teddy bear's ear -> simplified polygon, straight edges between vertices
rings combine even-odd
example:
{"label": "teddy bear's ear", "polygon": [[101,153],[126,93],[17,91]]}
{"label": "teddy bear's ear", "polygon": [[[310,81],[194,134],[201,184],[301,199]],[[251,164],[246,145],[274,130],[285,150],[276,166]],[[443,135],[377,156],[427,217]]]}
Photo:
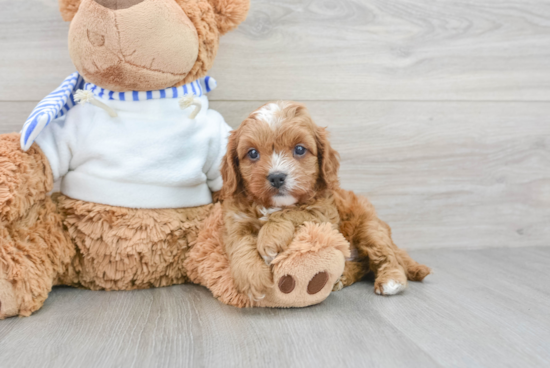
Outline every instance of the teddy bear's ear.
{"label": "teddy bear's ear", "polygon": [[246,19],[250,6],[250,0],[208,0],[212,6],[216,14],[217,23],[220,34],[224,34],[235,28]]}
{"label": "teddy bear's ear", "polygon": [[61,14],[64,21],[71,21],[78,10],[79,6],[80,6],[81,0],[58,0]]}

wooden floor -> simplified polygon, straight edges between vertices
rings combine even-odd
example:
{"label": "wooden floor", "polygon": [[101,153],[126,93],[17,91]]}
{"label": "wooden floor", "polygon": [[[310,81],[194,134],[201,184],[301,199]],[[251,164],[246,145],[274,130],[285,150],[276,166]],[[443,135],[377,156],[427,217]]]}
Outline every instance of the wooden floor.
{"label": "wooden floor", "polygon": [[[218,80],[218,87],[210,96],[211,104],[234,128],[253,110],[269,100],[292,99],[306,103],[318,123],[329,128],[334,146],[342,156],[342,186],[368,196],[392,228],[396,242],[436,270],[425,284],[412,284],[404,295],[388,298],[373,295],[372,284],[366,281],[334,294],[320,306],[297,310],[239,310],[219,304],[204,288],[190,285],[136,292],[104,293],[61,288],[54,291],[42,310],[31,318],[0,321],[0,367],[56,367],[281,366],[532,367],[550,366],[550,282],[547,272],[550,256],[550,2],[543,0],[253,0],[248,20],[223,39],[211,76]],[[18,131],[35,104],[74,71],[67,49],[68,24],[61,22],[56,0],[0,0],[0,133]]]}
{"label": "wooden floor", "polygon": [[323,304],[303,309],[238,309],[218,303],[203,287],[190,285],[131,292],[101,292],[61,288],[54,290],[42,310],[29,318],[0,321],[0,367],[329,367],[550,367],[550,286],[547,266],[550,262],[550,247],[529,247],[524,248],[469,250],[419,250],[411,253],[415,258],[433,267],[435,271],[423,284],[413,283],[401,296],[383,297],[373,294],[373,282],[364,281],[331,295]]}

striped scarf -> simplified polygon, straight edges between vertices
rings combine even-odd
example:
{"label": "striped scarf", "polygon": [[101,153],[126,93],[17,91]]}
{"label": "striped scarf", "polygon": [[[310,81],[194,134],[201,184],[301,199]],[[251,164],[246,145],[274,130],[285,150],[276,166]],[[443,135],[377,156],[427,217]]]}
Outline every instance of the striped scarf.
{"label": "striped scarf", "polygon": [[77,90],[91,91],[96,97],[106,100],[133,101],[143,101],[153,99],[178,98],[191,95],[199,97],[207,93],[216,88],[217,84],[214,79],[208,76],[179,87],[174,87],[162,90],[152,91],[141,91],[119,92],[110,91],[90,83],[86,83],[80,74],[76,72],[65,79],[63,83],[46,97],[35,107],[22,128],[20,144],[23,151],[27,151],[41,132],[52,120],[63,117],[70,109],[76,105],[74,97]]}

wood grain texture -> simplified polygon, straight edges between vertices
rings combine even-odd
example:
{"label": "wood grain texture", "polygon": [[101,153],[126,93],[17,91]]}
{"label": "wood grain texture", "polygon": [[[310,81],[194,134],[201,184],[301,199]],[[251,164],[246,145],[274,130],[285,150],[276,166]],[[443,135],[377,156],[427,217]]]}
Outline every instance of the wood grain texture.
{"label": "wood grain texture", "polygon": [[[333,145],[340,152],[342,164],[340,175],[344,187],[368,196],[377,208],[380,216],[392,226],[395,242],[408,249],[452,247],[480,248],[485,247],[547,245],[550,238],[550,136],[550,103],[392,102],[314,102],[307,103],[316,122],[329,128]],[[211,106],[220,112],[231,126],[237,127],[243,119],[266,101],[235,102],[214,101]],[[4,113],[0,118],[0,132],[17,131],[35,103],[28,102],[15,103],[0,103],[0,108]]]}
{"label": "wood grain texture", "polygon": [[[420,0],[253,0],[249,18],[237,30],[224,37],[211,75],[219,80],[219,88],[212,95],[215,100],[258,100],[275,99],[322,100],[542,100],[550,100],[550,3],[545,0],[481,0],[477,1],[447,0],[442,1]],[[63,78],[74,71],[67,49],[68,24],[63,22],[57,11],[57,0],[0,1],[0,100],[38,100],[60,84]]]}
{"label": "wood grain texture", "polygon": [[[550,3],[545,0],[252,0],[251,14],[243,26],[224,37],[212,73],[220,85],[210,96],[212,104],[234,128],[253,110],[268,100],[287,99],[306,101],[317,123],[330,129],[333,144],[342,156],[342,186],[367,195],[392,227],[396,243],[435,271],[424,284],[412,284],[403,295],[389,298],[374,296],[372,283],[362,282],[335,294],[319,306],[295,310],[263,309],[240,310],[218,303],[205,288],[189,285],[132,292],[95,292],[65,288],[55,288],[43,309],[30,318],[0,321],[0,367],[278,367],[283,366],[302,367],[491,367],[514,366],[545,367],[550,366],[550,289],[547,276],[550,259],[550,21]],[[74,70],[67,51],[68,24],[61,21],[56,0],[0,0],[0,134],[19,130],[32,108]]]}
{"label": "wood grain texture", "polygon": [[546,266],[550,260],[550,247],[540,248],[470,250],[436,250],[411,252],[415,258],[432,266],[435,271],[423,284],[413,283],[401,296],[383,297],[374,295],[372,282],[364,281],[333,294],[323,304],[303,309],[238,309],[220,304],[202,287],[187,285],[131,292],[99,292],[62,288],[54,289],[42,310],[29,318],[0,320],[0,360],[5,367],[203,367],[492,367],[515,366],[544,367],[550,365],[550,287],[548,282],[532,282],[547,279]]}

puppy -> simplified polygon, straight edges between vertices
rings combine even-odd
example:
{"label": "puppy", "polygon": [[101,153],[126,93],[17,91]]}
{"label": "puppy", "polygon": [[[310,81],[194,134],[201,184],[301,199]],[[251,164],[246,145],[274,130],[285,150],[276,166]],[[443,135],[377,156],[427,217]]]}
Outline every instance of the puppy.
{"label": "puppy", "polygon": [[375,280],[374,289],[377,294],[386,295],[397,294],[406,288],[407,280],[420,281],[430,273],[430,269],[412,260],[406,252],[398,248],[392,241],[390,227],[377,217],[374,207],[366,198],[340,188],[338,177],[339,161],[338,153],[329,144],[326,129],[316,126],[304,105],[293,102],[276,102],[266,104],[251,114],[229,138],[228,147],[221,169],[224,185],[222,192],[226,236],[225,243],[232,270],[235,286],[253,299],[260,299],[272,284],[269,263],[290,244],[296,229],[308,221],[318,223],[330,223],[341,232],[350,243],[354,257],[346,262],[344,274],[333,289],[338,290],[357,281],[370,271],[374,272]]}

